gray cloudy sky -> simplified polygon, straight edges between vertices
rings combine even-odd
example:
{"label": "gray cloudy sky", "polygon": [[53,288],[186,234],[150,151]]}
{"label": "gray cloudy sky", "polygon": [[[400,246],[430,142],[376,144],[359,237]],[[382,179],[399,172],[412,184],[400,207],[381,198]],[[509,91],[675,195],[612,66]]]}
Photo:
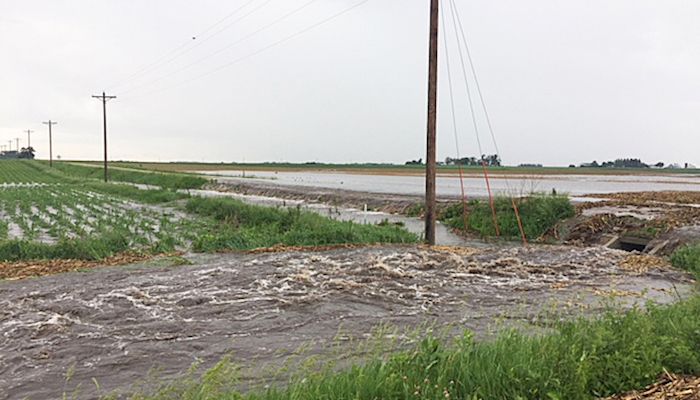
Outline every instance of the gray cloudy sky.
{"label": "gray cloudy sky", "polygon": [[[362,1],[357,0],[0,0],[0,144],[19,136],[26,141],[25,129],[37,130],[32,141],[40,157],[48,157],[47,132],[41,121],[51,118],[60,122],[55,129],[55,153],[66,159],[99,159],[101,155],[101,105],[89,96],[105,90],[119,98],[108,105],[111,158],[137,160],[399,162],[424,156],[428,0],[371,0],[333,20],[271,48],[267,47]],[[530,162],[559,165],[620,157],[639,157],[648,162],[664,161],[700,163],[700,2],[688,0],[457,0],[502,154],[507,164]],[[451,20],[446,27],[452,57],[461,155],[478,154],[474,132],[471,128]],[[443,50],[440,107],[439,158],[455,155]],[[484,152],[495,152],[480,119]],[[160,59],[160,63],[140,74],[133,75]],[[238,14],[224,18],[243,5]],[[287,18],[280,18],[310,3]]]}

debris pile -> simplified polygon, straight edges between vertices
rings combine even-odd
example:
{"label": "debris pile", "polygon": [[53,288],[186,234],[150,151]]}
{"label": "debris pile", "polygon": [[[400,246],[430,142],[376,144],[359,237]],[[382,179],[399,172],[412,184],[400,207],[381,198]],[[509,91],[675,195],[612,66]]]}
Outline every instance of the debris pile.
{"label": "debris pile", "polygon": [[571,244],[600,244],[605,235],[613,235],[630,234],[634,236],[654,239],[663,236],[667,236],[678,228],[689,226],[700,225],[700,192],[639,192],[637,193],[620,193],[592,195],[586,196],[606,199],[602,201],[577,204],[578,217],[569,225],[566,241]]}
{"label": "debris pile", "polygon": [[700,400],[700,377],[681,376],[665,373],[660,381],[648,387],[642,391],[637,391],[604,399],[606,400]]}
{"label": "debris pile", "polygon": [[644,274],[652,270],[661,270],[671,268],[670,263],[666,260],[659,257],[642,254],[634,254],[636,255],[631,255],[624,259],[619,265],[621,269],[639,274]]}
{"label": "debris pile", "polygon": [[0,262],[0,280],[16,280],[55,274],[85,270],[100,267],[132,264],[152,258],[152,255],[136,254],[121,254],[99,261],[73,260],[46,260],[15,262]]}

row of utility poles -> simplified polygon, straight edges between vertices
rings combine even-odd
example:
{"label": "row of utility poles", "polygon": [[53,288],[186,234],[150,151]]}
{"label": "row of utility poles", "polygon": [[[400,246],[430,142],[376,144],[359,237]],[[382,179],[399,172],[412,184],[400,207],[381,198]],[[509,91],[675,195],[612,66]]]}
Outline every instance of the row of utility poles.
{"label": "row of utility poles", "polygon": [[[437,108],[438,67],[439,13],[439,0],[430,0],[429,62],[428,91],[426,169],[426,185],[425,240],[429,245],[434,245],[436,241],[436,142]],[[106,104],[109,100],[116,99],[116,96],[109,96],[104,92],[100,95],[93,95],[92,97],[101,101],[103,106],[103,130],[104,152],[104,181],[108,181],[107,123],[106,110]],[[49,120],[43,123],[49,126],[49,142],[50,164],[52,166],[52,128],[57,122]],[[27,130],[29,144],[32,130]],[[18,149],[20,139],[16,139]]]}
{"label": "row of utility poles", "polygon": [[[108,174],[108,163],[107,140],[107,130],[106,107],[107,100],[108,101],[116,98],[116,96],[107,96],[104,91],[101,95],[96,95],[91,97],[101,100],[103,104],[103,129],[104,151],[104,181],[107,182],[109,177]],[[49,166],[53,167],[52,127],[59,123],[55,121],[49,120],[41,123],[48,126],[49,140]],[[31,148],[31,135],[34,131],[30,130],[26,130],[27,136],[27,148]],[[19,153],[19,142],[20,138],[16,138],[17,146],[17,150]],[[12,140],[10,140],[8,150],[11,150]],[[7,146],[1,145],[0,149],[3,149]]]}
{"label": "row of utility poles", "polygon": [[8,145],[0,145],[0,150],[1,148],[4,152],[6,148],[8,151],[12,151],[12,143],[14,139],[16,142],[16,148],[19,153],[20,149],[19,142],[20,138],[16,138],[8,141]]}

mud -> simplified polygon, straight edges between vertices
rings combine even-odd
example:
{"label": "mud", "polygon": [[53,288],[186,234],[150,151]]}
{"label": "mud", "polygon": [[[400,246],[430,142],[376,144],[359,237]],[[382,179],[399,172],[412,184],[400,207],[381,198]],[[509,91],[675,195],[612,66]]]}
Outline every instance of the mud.
{"label": "mud", "polygon": [[76,394],[78,398],[96,398],[95,381],[104,391],[129,390],[130,385],[147,377],[152,368],[158,369],[160,378],[173,380],[198,359],[206,368],[230,353],[241,366],[244,386],[256,385],[271,377],[260,373],[265,365],[280,365],[301,346],[311,344],[312,351],[322,354],[341,330],[361,338],[381,324],[410,328],[422,323],[453,324],[456,329],[471,328],[482,338],[489,333],[489,326],[502,318],[516,325],[526,326],[545,310],[555,308],[564,314],[594,314],[600,310],[600,296],[622,294],[626,305],[651,299],[665,304],[688,294],[690,282],[686,275],[666,269],[663,265],[637,273],[624,268],[628,253],[600,248],[581,249],[545,246],[499,250],[487,249],[437,249],[392,246],[307,253],[239,254],[189,256],[194,265],[168,266],[153,264],[105,268],[86,273],[72,273],[0,284],[0,399],[28,398],[33,399],[59,398],[63,393]]}
{"label": "mud", "polygon": [[[368,210],[400,214],[406,214],[407,210],[424,201],[422,196],[374,193],[317,187],[303,187],[256,181],[247,182],[242,181],[223,182],[207,185],[206,189],[221,192],[232,192],[244,195],[270,197],[292,200],[300,200],[344,207],[362,209],[366,206]],[[458,198],[442,197],[440,201],[445,202],[458,200]]]}

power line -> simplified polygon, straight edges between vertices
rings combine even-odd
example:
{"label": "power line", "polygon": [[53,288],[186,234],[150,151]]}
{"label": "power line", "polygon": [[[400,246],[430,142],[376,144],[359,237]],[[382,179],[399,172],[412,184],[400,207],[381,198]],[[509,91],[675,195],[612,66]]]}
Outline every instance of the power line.
{"label": "power line", "polygon": [[275,20],[247,35],[217,50],[178,69],[144,84],[137,86],[122,93],[122,95],[137,91],[142,88],[150,86],[199,64],[247,40],[296,14],[297,14],[310,6],[319,0],[311,0],[279,17]]}
{"label": "power line", "polygon": [[266,0],[249,12],[238,18],[212,34],[201,39],[201,37],[228,19],[232,17],[249,5],[257,0],[249,0],[241,6],[237,8],[215,23],[211,25],[201,32],[193,36],[191,40],[179,46],[158,59],[154,62],[138,70],[111,87],[112,90],[131,82],[139,77],[170,63],[191,51],[232,26],[236,23],[244,19],[271,2],[273,0]]}
{"label": "power line", "polygon": [[[463,170],[461,162],[460,148],[459,144],[458,127],[456,115],[456,109],[454,97],[454,90],[452,82],[452,77],[450,56],[448,39],[446,33],[443,37],[445,52],[445,56],[449,89],[450,105],[451,114],[456,151],[457,160],[460,160],[458,163],[458,167],[460,183],[462,206],[463,218],[465,229],[467,228],[467,222],[468,218],[467,211],[466,195]],[[440,5],[441,19],[443,27],[446,27],[443,4],[442,2]]]}
{"label": "power line", "polygon": [[497,142],[490,116],[481,88],[477,74],[464,28],[460,17],[458,8],[457,8],[454,0],[450,0],[452,5],[451,7],[456,17],[457,23],[461,33],[462,40],[464,44],[467,56],[479,98],[482,106],[489,131],[497,154],[501,155]]}
{"label": "power line", "polygon": [[240,57],[220,66],[189,79],[181,81],[172,85],[144,93],[136,97],[141,97],[150,95],[175,88],[192,82],[211,75],[265,52],[269,50],[292,40],[329,22],[336,19],[345,14],[369,2],[371,0],[363,0],[359,2],[317,22],[279,40],[265,46],[256,51],[245,56]]}

